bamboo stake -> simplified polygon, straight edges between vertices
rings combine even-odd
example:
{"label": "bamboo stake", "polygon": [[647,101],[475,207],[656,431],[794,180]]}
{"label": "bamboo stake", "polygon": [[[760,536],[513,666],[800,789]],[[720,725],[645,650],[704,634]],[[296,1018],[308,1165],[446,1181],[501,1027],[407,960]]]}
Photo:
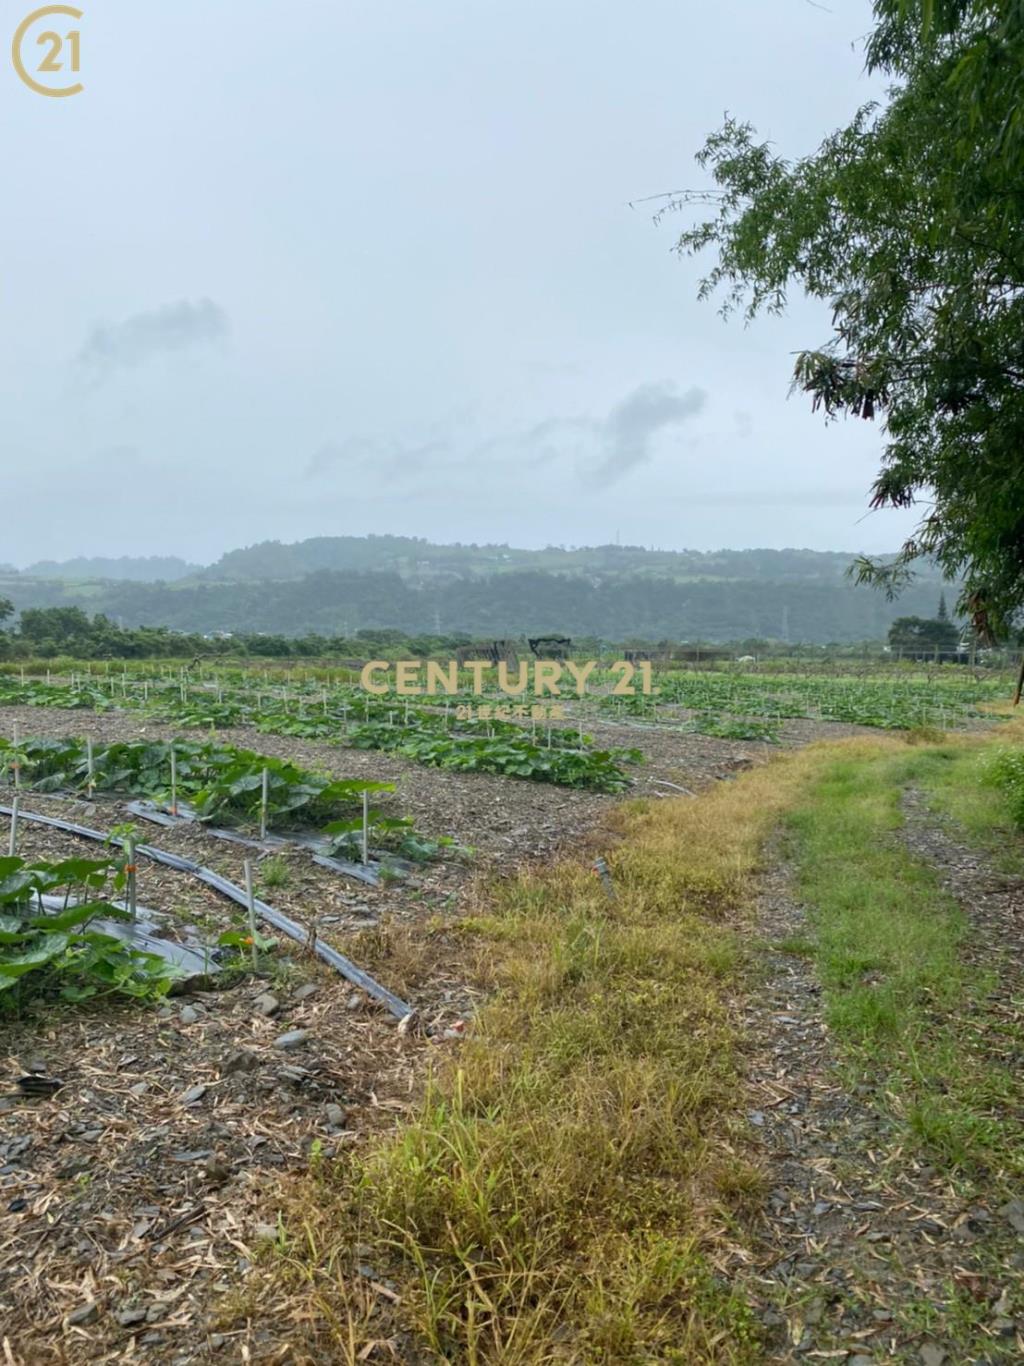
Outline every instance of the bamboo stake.
{"label": "bamboo stake", "polygon": [[20,799],[19,794],[15,793],[12,803],[11,826],[9,840],[9,857],[16,857],[17,847],[18,821]]}
{"label": "bamboo stake", "polygon": [[88,775],[87,788],[88,795],[92,797],[95,787],[95,770],[93,746],[93,742],[91,738],[86,738],[87,774]]}
{"label": "bamboo stake", "polygon": [[369,802],[368,792],[364,791],[362,794],[362,862],[364,866],[369,862],[368,851],[369,811],[368,800]]}
{"label": "bamboo stake", "polygon": [[265,766],[262,771],[261,801],[260,814],[260,840],[265,840],[267,836],[269,793],[269,770]]}
{"label": "bamboo stake", "polygon": [[176,752],[172,742],[170,754],[171,780],[171,813],[174,817],[178,815],[177,790],[177,773]]}

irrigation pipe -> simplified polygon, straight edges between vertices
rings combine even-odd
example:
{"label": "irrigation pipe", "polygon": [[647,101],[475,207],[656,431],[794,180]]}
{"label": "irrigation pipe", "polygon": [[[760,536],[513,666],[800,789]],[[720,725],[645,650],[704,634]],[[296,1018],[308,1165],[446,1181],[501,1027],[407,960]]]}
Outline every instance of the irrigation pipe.
{"label": "irrigation pipe", "polygon": [[[158,956],[183,970],[184,976],[173,984],[172,991],[178,991],[194,982],[216,976],[221,970],[210,949],[204,948],[196,942],[184,943],[164,938],[161,933],[166,915],[143,906],[136,906],[137,919],[130,923],[102,918],[89,921],[88,925],[124,942],[134,949]],[[68,901],[65,897],[46,894],[40,897],[44,910],[60,913],[72,905],[85,904],[78,899]]]}
{"label": "irrigation pipe", "polygon": [[[388,1009],[401,1022],[414,1014],[411,1006],[396,996],[334,948],[318,938],[313,941],[313,948],[317,956]],[[245,890],[218,874],[188,859],[141,843],[135,847],[134,852],[173,870],[191,875],[247,910],[250,903]],[[37,814],[18,811],[19,821],[46,826],[96,842],[125,848],[126,840],[84,826]],[[309,935],[298,923],[256,897],[254,901],[255,910],[261,918],[296,942],[305,945],[309,943]],[[12,816],[12,808],[0,805],[0,815]]]}
{"label": "irrigation pipe", "polygon": [[[313,851],[313,861],[330,870],[375,887],[380,885],[378,873],[370,864],[364,866],[324,855],[318,851],[325,847],[324,841],[316,837],[296,835],[291,840],[270,834],[259,840],[246,837],[237,832],[203,825],[202,830],[210,837],[266,852],[275,849],[286,850],[290,843]],[[180,815],[183,806],[179,805],[179,815],[170,815],[145,799],[126,803],[126,810],[131,814],[155,824],[170,828],[185,825],[196,826],[200,824],[194,815]],[[408,861],[395,859],[394,863],[400,867],[409,867]]]}

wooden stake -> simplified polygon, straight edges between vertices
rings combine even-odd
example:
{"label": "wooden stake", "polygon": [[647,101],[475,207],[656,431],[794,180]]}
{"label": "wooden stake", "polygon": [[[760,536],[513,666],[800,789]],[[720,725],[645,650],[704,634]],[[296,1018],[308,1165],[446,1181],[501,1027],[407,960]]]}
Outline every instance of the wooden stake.
{"label": "wooden stake", "polygon": [[176,752],[172,742],[170,754],[171,780],[171,813],[174,817],[178,815],[177,790],[177,775]]}
{"label": "wooden stake", "polygon": [[362,862],[365,866],[368,862],[368,839],[369,821],[368,792],[364,791],[362,795]]}
{"label": "wooden stake", "polygon": [[260,840],[265,840],[267,835],[269,793],[269,771],[265,766],[262,771],[261,803],[260,814]]}
{"label": "wooden stake", "polygon": [[255,902],[253,887],[253,871],[251,859],[245,859],[244,864],[244,874],[249,926],[251,955],[251,961],[255,968],[257,961],[257,949],[256,945],[257,933]]}
{"label": "wooden stake", "polygon": [[125,849],[127,858],[126,871],[127,876],[126,891],[126,907],[134,921],[137,917],[137,891],[135,853],[135,840],[129,836],[125,842]]}
{"label": "wooden stake", "polygon": [[17,847],[18,820],[20,800],[18,793],[15,793],[12,803],[11,826],[9,840],[9,857],[16,857]]}

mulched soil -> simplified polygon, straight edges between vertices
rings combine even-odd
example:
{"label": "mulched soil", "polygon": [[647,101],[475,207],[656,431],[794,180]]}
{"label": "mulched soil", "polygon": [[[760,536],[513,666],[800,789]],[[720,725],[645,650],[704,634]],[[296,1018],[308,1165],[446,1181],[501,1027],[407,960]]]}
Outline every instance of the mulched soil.
{"label": "mulched soil", "polygon": [[[277,1337],[258,1325],[224,1339],[218,1334],[219,1304],[239,1282],[274,1216],[259,1203],[265,1175],[307,1164],[314,1140],[325,1157],[393,1123],[409,1104],[427,1063],[451,1047],[480,997],[445,961],[449,946],[436,923],[455,912],[444,869],[427,871],[412,887],[367,888],[316,867],[302,849],[287,855],[290,882],[265,897],[342,946],[387,984],[416,1000],[421,1026],[411,1032],[301,947],[284,939],[263,976],[228,977],[219,989],[176,996],[161,1011],[109,1003],[74,1007],[40,1001],[0,1030],[10,1094],[0,1100],[0,1332],[14,1361],[198,1361],[237,1357],[241,1342],[260,1360],[261,1341]],[[139,899],[210,942],[240,922],[239,908],[194,880],[140,859]],[[243,852],[197,830],[158,830],[152,840],[238,879]],[[102,848],[57,831],[24,825],[18,849],[26,857],[100,856]],[[24,806],[106,830],[125,817],[119,806],[35,797]],[[53,1099],[23,1100],[12,1089],[17,1075],[36,1071],[64,1083]],[[406,942],[403,923],[418,913],[435,921],[426,951]],[[306,1033],[293,1049],[275,1042],[296,1029]]]}
{"label": "mulched soil", "polygon": [[[303,1361],[302,1332],[275,1322],[273,1304],[238,1324],[237,1294],[261,1244],[274,1237],[267,1176],[306,1168],[313,1144],[326,1156],[394,1125],[417,1099],[427,1067],[452,1050],[482,996],[450,927],[475,901],[477,880],[523,862],[579,850],[618,799],[523,781],[423,768],[382,754],[241,730],[217,732],[226,741],[333,774],[395,781],[392,807],[430,835],[446,834],[478,851],[476,859],[429,864],[407,881],[370,888],[319,868],[297,847],[286,852],[287,884],[257,892],[329,941],[418,1008],[419,1025],[408,1032],[300,946],[283,940],[264,978],[227,979],[219,989],[173,997],[161,1011],[130,1005],[37,1003],[0,1027],[1,1090],[35,1070],[64,1083],[52,1099],[0,1099],[0,1352],[8,1363]],[[672,796],[676,785],[694,791],[774,754],[777,747],[604,723],[593,728],[606,745],[638,745],[648,757],[631,795]],[[209,942],[241,921],[240,909],[188,877],[140,860],[139,899]],[[0,734],[18,722],[23,737],[91,736],[102,740],[168,738],[185,732],[130,712],[101,715],[19,707],[0,709]],[[148,842],[193,858],[239,882],[246,851],[196,829],[141,827]],[[23,807],[107,831],[129,818],[119,801],[26,796]],[[99,856],[99,847],[51,830],[24,825],[18,851],[29,857]],[[850,732],[854,728],[791,722],[786,729],[787,745]],[[294,1050],[274,1042],[293,1029],[307,1032]]]}
{"label": "mulched soil", "polygon": [[[742,1004],[753,1107],[748,1117],[770,1185],[761,1232],[761,1260],[752,1272],[739,1269],[770,1337],[772,1362],[833,1359],[857,1366],[893,1361],[939,1366],[1024,1360],[1024,1321],[1012,1317],[1024,1284],[1024,1201],[968,1193],[903,1146],[903,1135],[872,1101],[870,1085],[847,1085],[822,1015],[819,983],[808,959],[771,946],[806,936],[805,909],[793,898],[784,867],[775,866],[764,874],[757,929],[765,942],[763,988]],[[970,918],[969,954],[1001,975],[997,1005],[1019,1017],[1024,993],[1024,919],[1020,886],[994,874],[982,857],[958,845],[911,794],[905,837],[912,851],[934,863]],[[952,1345],[955,1290],[981,1306],[983,1348],[969,1355]]]}
{"label": "mulched soil", "polygon": [[[216,739],[338,776],[396,783],[394,802],[400,814],[412,816],[425,835],[446,835],[475,848],[483,862],[544,858],[572,843],[598,822],[617,798],[540,782],[518,781],[484,773],[456,773],[422,766],[381,752],[345,748],[337,744],[266,734],[249,727],[217,730]],[[754,762],[765,762],[779,747],[762,742],[724,740],[650,726],[596,723],[587,718],[586,728],[603,747],[640,748],[646,761],[628,770],[635,783],[628,796],[671,796],[669,783],[695,789]],[[173,738],[177,735],[208,736],[206,732],[152,722],[136,711],[95,713],[19,706],[0,708],[0,734],[10,735],[16,722],[23,738],[87,737],[106,742]],[[859,728],[807,721],[788,722],[782,732],[783,746],[797,746],[818,739],[863,733]]]}

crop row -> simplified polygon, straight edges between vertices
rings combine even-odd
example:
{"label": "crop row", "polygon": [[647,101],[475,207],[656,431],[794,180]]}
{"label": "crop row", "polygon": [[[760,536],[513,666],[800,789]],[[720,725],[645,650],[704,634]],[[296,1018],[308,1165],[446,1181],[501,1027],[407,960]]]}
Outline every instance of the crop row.
{"label": "crop row", "polygon": [[669,674],[659,676],[660,692],[657,699],[602,697],[598,704],[602,711],[651,717],[656,704],[677,704],[705,716],[758,717],[774,723],[794,718],[850,723],[885,729],[908,729],[922,725],[937,725],[945,729],[980,715],[978,705],[1005,696],[1004,686],[997,681],[976,682],[962,679],[926,681],[783,677],[742,677],[704,673],[687,675]]}
{"label": "crop row", "polygon": [[[363,797],[395,791],[393,784],[352,779],[331,779],[276,758],[214,742],[134,742],[92,746],[78,739],[10,741],[0,740],[0,773],[42,792],[121,793],[144,796],[164,805],[184,799],[200,821],[225,824],[274,825],[280,829],[319,827],[328,838],[328,852],[347,855],[358,851],[363,829]],[[410,819],[393,817],[368,806],[367,832],[374,845],[404,857],[420,859],[436,854],[447,840],[433,841],[416,832]]]}
{"label": "crop row", "polygon": [[624,790],[630,781],[619,764],[642,759],[636,750],[597,750],[589,736],[565,728],[549,727],[539,737],[536,724],[530,727],[504,721],[455,720],[453,702],[437,707],[378,699],[348,688],[284,698],[259,691],[189,690],[183,685],[163,683],[140,692],[137,686],[113,697],[93,684],[69,686],[7,678],[0,680],[0,701],[41,706],[107,709],[117,706],[143,707],[156,718],[186,726],[214,730],[244,726],[291,737],[339,741],[359,748],[391,751],[425,764],[463,771],[480,771],[607,792]]}

